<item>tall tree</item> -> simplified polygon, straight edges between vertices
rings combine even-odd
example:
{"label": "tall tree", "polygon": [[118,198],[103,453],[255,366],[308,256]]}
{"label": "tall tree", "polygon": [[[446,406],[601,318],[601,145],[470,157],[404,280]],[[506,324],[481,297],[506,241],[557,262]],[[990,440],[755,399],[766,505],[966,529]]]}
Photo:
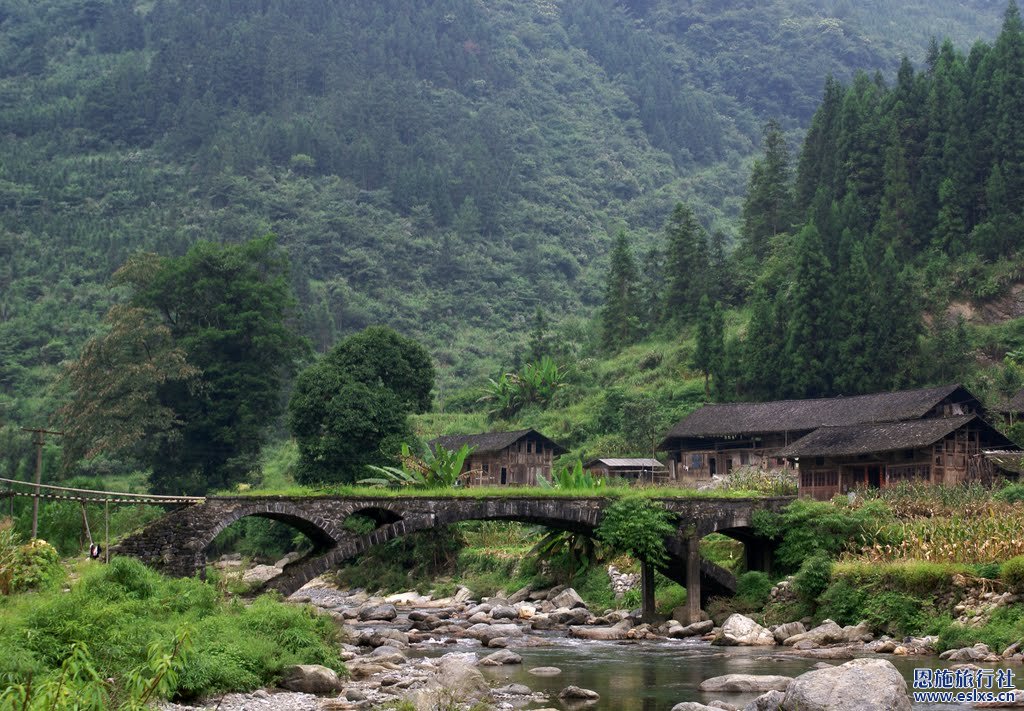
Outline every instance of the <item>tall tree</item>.
{"label": "tall tree", "polygon": [[191,364],[201,372],[197,388],[179,380],[166,382],[158,393],[161,404],[174,412],[181,423],[176,429],[179,440],[163,439],[152,462],[151,483],[156,492],[198,494],[240,483],[255,466],[269,427],[281,412],[283,385],[310,346],[285,322],[293,304],[288,277],[288,261],[271,235],[237,245],[220,245],[201,241],[180,258],[164,258],[147,254],[129,261],[115,277],[133,288],[132,304],[155,311]]}
{"label": "tall tree", "polygon": [[780,125],[772,119],[765,127],[763,134],[763,156],[754,163],[742,214],[742,225],[740,247],[743,251],[743,256],[752,258],[755,264],[761,264],[769,254],[773,238],[778,234],[790,230],[794,217],[794,211],[789,154]]}
{"label": "tall tree", "polygon": [[711,400],[711,377],[722,372],[725,347],[724,340],[724,319],[721,306],[718,302],[713,305],[707,295],[703,295],[700,304],[696,329],[696,345],[691,364],[704,375],[705,395],[706,400]]}
{"label": "tall tree", "polygon": [[412,430],[408,421],[409,414],[424,412],[430,405],[435,373],[429,354],[419,343],[385,327],[371,327],[344,340],[319,361],[300,373],[288,407],[289,427],[298,444],[300,455],[298,478],[302,483],[353,482],[362,476],[367,464],[381,465],[393,462],[403,441],[411,440]]}
{"label": "tall tree", "polygon": [[829,339],[822,336],[828,333],[832,316],[830,264],[825,256],[819,233],[812,224],[801,229],[796,238],[792,279],[784,304],[788,319],[782,376],[786,396],[796,398],[816,397],[828,394],[830,382],[827,366],[830,360]]}
{"label": "tall tree", "polygon": [[671,323],[689,323],[694,319],[701,296],[705,293],[708,274],[706,233],[691,209],[682,203],[677,203],[666,226],[667,247],[666,268],[666,290],[664,320]]}
{"label": "tall tree", "polygon": [[638,292],[638,271],[631,251],[627,234],[624,230],[617,234],[613,245],[605,288],[605,302],[601,310],[602,332],[605,346],[611,350],[616,350],[632,342],[640,330],[640,315]]}

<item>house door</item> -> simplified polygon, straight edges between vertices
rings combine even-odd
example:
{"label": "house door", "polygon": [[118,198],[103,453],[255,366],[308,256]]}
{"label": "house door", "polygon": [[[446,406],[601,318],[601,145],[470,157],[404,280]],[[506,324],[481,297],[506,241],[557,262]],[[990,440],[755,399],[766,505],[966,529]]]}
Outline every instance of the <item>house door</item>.
{"label": "house door", "polygon": [[507,485],[507,467],[501,467],[500,472],[500,485]]}
{"label": "house door", "polygon": [[717,467],[717,457],[713,456],[709,456],[709,472],[712,477],[716,475]]}
{"label": "house door", "polygon": [[849,468],[849,484],[847,489],[868,487],[871,488],[881,488],[881,465],[854,466]]}

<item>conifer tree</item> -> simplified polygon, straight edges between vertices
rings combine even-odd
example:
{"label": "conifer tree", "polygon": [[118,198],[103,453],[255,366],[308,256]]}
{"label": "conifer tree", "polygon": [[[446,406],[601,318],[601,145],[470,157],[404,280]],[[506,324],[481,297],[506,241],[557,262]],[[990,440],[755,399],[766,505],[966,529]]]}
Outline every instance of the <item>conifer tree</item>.
{"label": "conifer tree", "polygon": [[710,381],[712,377],[720,373],[723,367],[724,351],[724,319],[721,306],[718,302],[713,306],[708,296],[704,295],[701,299],[698,312],[698,319],[696,327],[696,346],[691,365],[704,375],[705,397],[709,401],[711,397]]}
{"label": "conifer tree", "polygon": [[691,209],[682,203],[677,203],[666,227],[667,239],[665,321],[672,323],[689,323],[694,319],[701,295],[705,293],[708,278],[707,247],[707,237]]}
{"label": "conifer tree", "polygon": [[849,244],[848,267],[836,277],[837,290],[834,295],[836,302],[831,339],[835,345],[834,356],[829,369],[834,376],[833,390],[837,394],[851,395],[872,392],[876,381],[874,354],[877,347],[874,300],[873,296],[874,284],[866,258],[863,243],[854,241]]}
{"label": "conifer tree", "polygon": [[610,259],[610,263],[605,292],[605,302],[601,312],[602,332],[606,348],[615,350],[633,341],[640,332],[639,299],[637,291],[638,273],[626,233],[623,229],[616,235]]}
{"label": "conifer tree", "polygon": [[761,264],[769,254],[773,238],[778,234],[790,230],[794,217],[790,160],[783,133],[778,123],[772,119],[765,127],[763,134],[764,153],[762,158],[756,161],[752,170],[747,197],[743,207],[741,240],[740,247],[743,251],[743,256],[753,260],[755,264]]}
{"label": "conifer tree", "polygon": [[830,385],[827,370],[829,359],[829,339],[822,336],[829,332],[831,313],[830,265],[824,253],[819,233],[814,225],[807,225],[797,234],[794,258],[792,283],[785,303],[788,319],[782,374],[783,388],[787,397],[800,398],[815,397],[827,394]]}
{"label": "conifer tree", "polygon": [[782,362],[782,352],[784,345],[783,325],[778,317],[777,307],[769,297],[763,285],[758,285],[752,298],[751,305],[752,311],[746,337],[742,344],[741,353],[742,366],[739,370],[739,396],[759,401],[782,397],[782,392],[780,374]]}

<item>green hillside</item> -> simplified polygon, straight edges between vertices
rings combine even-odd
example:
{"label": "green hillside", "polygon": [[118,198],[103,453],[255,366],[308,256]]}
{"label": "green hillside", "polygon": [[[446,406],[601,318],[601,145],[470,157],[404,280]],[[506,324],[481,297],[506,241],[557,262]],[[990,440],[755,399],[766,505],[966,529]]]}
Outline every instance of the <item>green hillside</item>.
{"label": "green hillside", "polygon": [[[584,0],[480,3],[469,0],[200,2],[107,0],[0,0],[0,421],[10,426],[46,423],[59,404],[51,386],[59,363],[76,356],[110,304],[127,297],[109,284],[111,274],[138,250],[179,256],[200,239],[236,243],[273,231],[290,258],[297,324],[318,352],[369,324],[385,323],[426,343],[438,363],[438,401],[472,402],[484,377],[521,362],[540,307],[564,353],[587,354],[598,340],[593,317],[604,300],[607,257],[614,234],[626,227],[649,292],[665,277],[658,253],[663,227],[679,200],[726,246],[738,239],[751,164],[766,119],[777,118],[792,151],[801,143],[828,73],[847,83],[862,69],[893,80],[903,53],[921,66],[932,36],[947,36],[962,50],[999,32],[1002,2],[864,3],[779,1],[767,3]],[[10,428],[3,434],[12,466],[28,444]],[[742,286],[754,277],[742,264],[729,266]],[[666,325],[657,337],[674,344],[680,329]],[[664,372],[666,384],[684,367]]]}

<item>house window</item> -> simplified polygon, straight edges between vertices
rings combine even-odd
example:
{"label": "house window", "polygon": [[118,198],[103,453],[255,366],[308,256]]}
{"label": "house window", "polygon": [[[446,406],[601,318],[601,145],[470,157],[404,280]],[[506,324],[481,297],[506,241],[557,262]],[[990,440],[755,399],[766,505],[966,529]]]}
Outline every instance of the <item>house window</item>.
{"label": "house window", "polygon": [[533,443],[529,441],[527,443],[527,453],[532,453],[532,449]]}
{"label": "house window", "polygon": [[486,463],[482,465],[482,470],[484,474],[488,474],[489,472],[489,463]]}
{"label": "house window", "polygon": [[740,453],[740,465],[748,465],[750,462],[749,452],[744,451]]}
{"label": "house window", "polygon": [[691,454],[691,469],[701,469],[703,466],[703,454]]}

